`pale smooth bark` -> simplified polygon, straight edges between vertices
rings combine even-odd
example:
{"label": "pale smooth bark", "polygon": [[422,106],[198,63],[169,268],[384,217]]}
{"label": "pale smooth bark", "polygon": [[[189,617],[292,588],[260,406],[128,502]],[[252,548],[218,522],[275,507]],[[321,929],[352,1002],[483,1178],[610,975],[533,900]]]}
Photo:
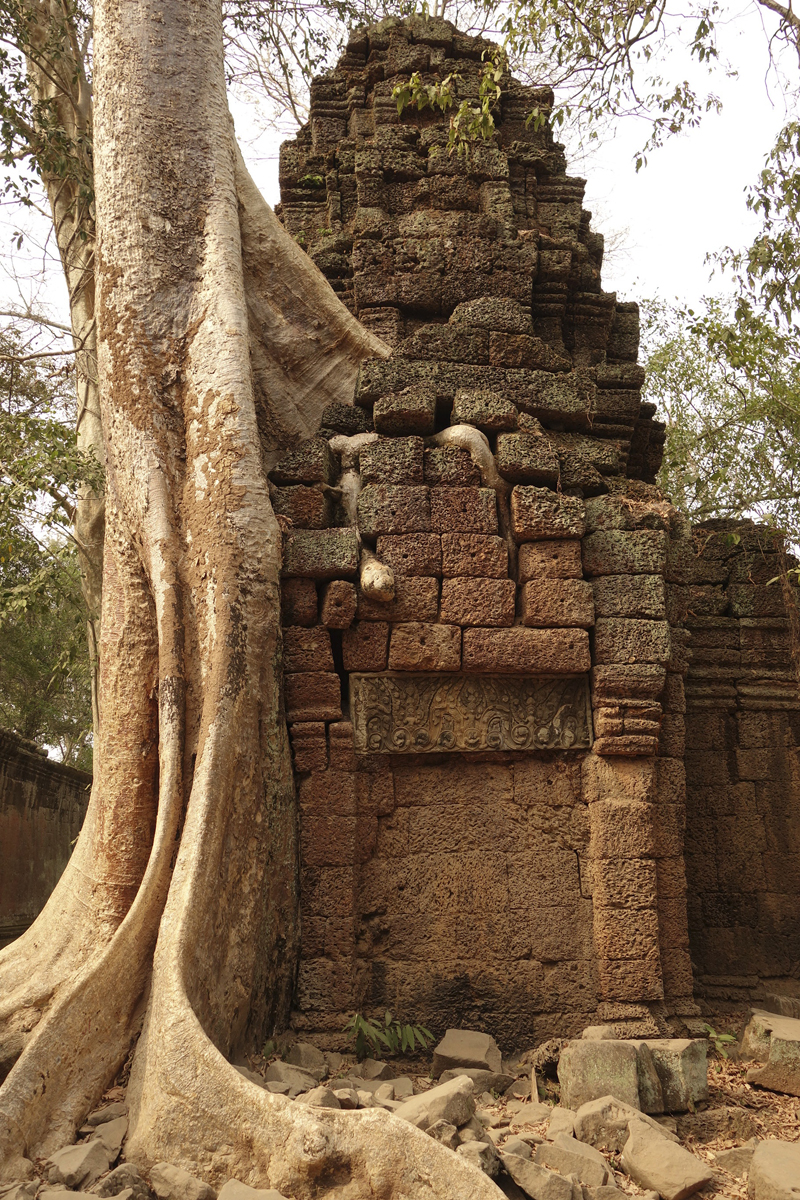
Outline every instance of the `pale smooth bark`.
{"label": "pale smooth bark", "polygon": [[282,700],[279,606],[280,531],[270,505],[265,468],[282,446],[315,427],[325,402],[350,399],[359,361],[388,350],[358,325],[258,196],[237,154],[225,97],[219,0],[100,0],[95,14],[98,355],[108,476],[101,662],[102,735],[89,813],[72,861],[38,922],[0,955],[0,1042],[8,1059],[23,1049],[0,1090],[0,1159],[6,1179],[31,1171],[30,1161],[66,1143],[120,1066],[142,1024],[131,1073],[128,1157],[143,1167],[167,1158],[218,1184],[230,1177],[280,1187],[293,1196],[489,1198],[499,1192],[486,1177],[420,1132],[384,1113],[320,1112],[269,1094],[243,1079],[229,1062],[285,1020],[294,980],[297,943],[296,813]]}

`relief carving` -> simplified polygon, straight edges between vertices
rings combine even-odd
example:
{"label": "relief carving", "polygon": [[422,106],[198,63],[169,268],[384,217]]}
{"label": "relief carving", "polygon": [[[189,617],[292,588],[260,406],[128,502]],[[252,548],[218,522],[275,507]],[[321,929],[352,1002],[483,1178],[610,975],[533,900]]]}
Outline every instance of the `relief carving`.
{"label": "relief carving", "polygon": [[588,676],[535,676],[389,673],[375,674],[350,674],[351,708],[356,754],[394,753],[463,752],[520,750],[589,749],[592,737]]}

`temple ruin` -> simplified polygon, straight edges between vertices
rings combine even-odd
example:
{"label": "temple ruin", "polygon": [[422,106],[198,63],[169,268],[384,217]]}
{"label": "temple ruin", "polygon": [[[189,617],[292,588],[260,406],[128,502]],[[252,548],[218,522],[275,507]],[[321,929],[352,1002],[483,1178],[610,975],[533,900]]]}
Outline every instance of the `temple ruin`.
{"label": "temple ruin", "polygon": [[527,114],[550,111],[553,94],[506,79],[492,140],[450,153],[446,118],[429,110],[397,109],[391,90],[417,70],[428,81],[456,72],[460,98],[476,96],[486,43],[441,20],[414,18],[356,31],[336,69],[313,84],[310,121],[282,151],[280,216],[350,309],[392,348],[392,356],[363,363],[351,405],[329,406],[318,432],[271,464],[272,501],[285,526],[283,605],[286,697],[301,821],[302,956],[293,1022],[306,1035],[338,1035],[349,1012],[383,1008],[433,1027],[486,1028],[505,1045],[574,1033],[599,1020],[623,1023],[641,1037],[665,1032],[665,1022],[759,1002],[791,1012],[800,1005],[800,713],[785,587],[768,584],[780,573],[780,550],[767,529],[749,522],[692,524],[655,486],[666,431],[642,396],[638,308],[601,289],[603,242],[582,206],[585,181],[572,177],[548,124],[535,132]]}

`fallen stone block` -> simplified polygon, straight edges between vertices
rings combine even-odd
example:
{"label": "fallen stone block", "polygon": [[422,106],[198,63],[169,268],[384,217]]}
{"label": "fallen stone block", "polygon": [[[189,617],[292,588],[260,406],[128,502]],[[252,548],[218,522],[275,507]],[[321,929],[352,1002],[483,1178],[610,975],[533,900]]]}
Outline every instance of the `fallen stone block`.
{"label": "fallen stone block", "polygon": [[514,1077],[509,1074],[499,1073],[483,1069],[470,1067],[457,1067],[444,1071],[439,1077],[440,1082],[445,1082],[460,1075],[466,1075],[473,1080],[473,1086],[475,1094],[481,1094],[485,1092],[495,1092],[499,1095],[504,1092],[514,1083]]}
{"label": "fallen stone block", "polygon": [[495,1073],[500,1073],[502,1069],[501,1053],[494,1039],[489,1035],[476,1031],[456,1029],[448,1029],[444,1037],[433,1052],[432,1073],[437,1079],[444,1071],[461,1067],[485,1070]]}
{"label": "fallen stone block", "polygon": [[476,1140],[458,1145],[457,1153],[488,1176],[493,1177],[497,1175],[500,1165],[500,1161],[494,1146],[490,1143]]}
{"label": "fallen stone block", "polygon": [[117,1158],[121,1150],[123,1142],[127,1132],[128,1121],[126,1116],[120,1116],[111,1121],[102,1124],[96,1127],[96,1131],[89,1140],[92,1141],[97,1140],[102,1143],[113,1161]]}
{"label": "fallen stone block", "polygon": [[678,1143],[678,1136],[634,1107],[610,1095],[583,1104],[575,1113],[575,1138],[598,1149],[614,1153],[619,1152],[627,1142],[630,1122],[637,1119],[652,1129],[654,1133],[673,1143]]}
{"label": "fallen stone block", "polygon": [[193,1176],[185,1170],[170,1163],[162,1162],[154,1165],[150,1170],[150,1186],[160,1200],[216,1200],[217,1193],[211,1186]]}
{"label": "fallen stone block", "polygon": [[413,1081],[408,1077],[402,1076],[397,1078],[393,1081],[394,1093],[395,1100],[404,1100],[413,1096],[414,1092]]}
{"label": "fallen stone block", "polygon": [[225,1183],[219,1193],[222,1200],[285,1200],[284,1195],[275,1189],[256,1189],[232,1178]]}
{"label": "fallen stone block", "polygon": [[557,1171],[564,1176],[575,1175],[580,1182],[592,1186],[603,1186],[609,1178],[608,1165],[602,1155],[595,1149],[565,1134],[560,1134],[557,1141],[544,1143],[536,1148],[535,1163]]}
{"label": "fallen stone block", "polygon": [[[619,1189],[614,1184],[607,1184],[599,1187],[591,1187],[585,1186],[582,1188],[583,1200],[627,1200],[627,1194]],[[658,1200],[656,1193],[650,1193],[650,1195],[646,1194],[637,1198],[637,1200]]]}
{"label": "fallen stone block", "polygon": [[501,1163],[512,1179],[531,1200],[573,1200],[573,1185],[568,1179],[535,1163],[531,1159],[508,1153],[501,1153]]}
{"label": "fallen stone block", "polygon": [[702,1039],[648,1039],[643,1043],[649,1051],[660,1083],[663,1097],[663,1110],[649,1109],[641,1102],[642,1109],[647,1112],[663,1111],[676,1112],[691,1110],[697,1102],[706,1099],[708,1095],[707,1072],[707,1040]]}
{"label": "fallen stone block", "polygon": [[[0,1197],[3,1200],[34,1200],[40,1183],[38,1181],[27,1181],[13,1182],[0,1187]],[[67,1189],[58,1189],[59,1195],[63,1196],[68,1194]]]}
{"label": "fallen stone block", "polygon": [[632,1042],[607,1040],[593,1041],[576,1040],[569,1043],[561,1051],[557,1071],[560,1084],[562,1105],[576,1111],[585,1103],[612,1094],[635,1109],[639,1107],[637,1060],[636,1048]]}
{"label": "fallen stone block", "polygon": [[767,1059],[764,1066],[750,1069],[747,1073],[747,1081],[761,1087],[786,1094],[800,1096],[800,1020],[757,1011],[753,1016],[744,1035],[742,1056],[746,1047],[752,1047],[760,1034],[761,1043],[768,1034],[769,1042]]}
{"label": "fallen stone block", "polygon": [[260,1075],[243,1065],[234,1065],[237,1072],[250,1082],[263,1089],[266,1088],[266,1082],[263,1076]]}
{"label": "fallen stone block", "polygon": [[85,1124],[91,1126],[97,1126],[110,1121],[127,1114],[127,1104],[123,1101],[117,1101],[100,1108],[96,1109],[87,1116]]}
{"label": "fallen stone block", "polygon": [[458,1127],[464,1124],[472,1117],[476,1107],[472,1082],[468,1077],[461,1076],[431,1089],[406,1101],[396,1110],[396,1115],[425,1131],[437,1121],[443,1120]]}
{"label": "fallen stone block", "polygon": [[358,1067],[354,1067],[351,1074],[368,1081],[378,1081],[393,1080],[395,1077],[394,1069],[387,1063],[381,1060],[377,1060],[370,1058],[366,1058]]}
{"label": "fallen stone block", "polygon": [[89,1188],[103,1174],[108,1170],[116,1154],[112,1155],[99,1140],[92,1140],[63,1148],[49,1158],[46,1165],[48,1182],[52,1184],[62,1184],[68,1188],[75,1189],[82,1187]]}
{"label": "fallen stone block", "polygon": [[264,1079],[268,1083],[288,1084],[290,1096],[306,1092],[317,1086],[317,1079],[308,1072],[280,1060],[276,1060],[267,1067]]}
{"label": "fallen stone block", "polygon": [[753,1155],[748,1174],[748,1196],[753,1200],[796,1200],[800,1195],[800,1143],[791,1143],[780,1141],[764,1141],[757,1146]]}
{"label": "fallen stone block", "polygon": [[328,1065],[324,1053],[312,1044],[304,1042],[296,1042],[284,1057],[286,1062],[305,1071],[319,1081],[325,1078],[328,1073]]}
{"label": "fallen stone block", "polygon": [[472,1141],[483,1141],[487,1140],[487,1135],[486,1128],[475,1114],[459,1129],[459,1141],[462,1143]]}
{"label": "fallen stone block", "polygon": [[[75,1192],[62,1187],[56,1188],[43,1188],[38,1195],[46,1200],[74,1200]],[[8,1193],[3,1195],[3,1200],[7,1200],[7,1196],[15,1194],[19,1189],[15,1188]],[[125,1193],[120,1193],[124,1200],[129,1200],[129,1198]]]}
{"label": "fallen stone block", "polygon": [[334,1092],[329,1088],[323,1085],[320,1085],[298,1097],[298,1101],[313,1107],[340,1108],[340,1103]]}
{"label": "fallen stone block", "polygon": [[427,1134],[448,1148],[454,1151],[458,1149],[459,1143],[458,1130],[456,1126],[449,1122],[442,1120],[438,1120],[428,1127]]}
{"label": "fallen stone block", "polygon": [[350,1088],[334,1089],[334,1094],[339,1102],[341,1108],[351,1110],[358,1108],[358,1095],[357,1090]]}
{"label": "fallen stone block", "polygon": [[719,1151],[714,1154],[715,1163],[725,1171],[737,1178],[745,1178],[748,1174],[757,1144],[754,1138],[752,1144]]}
{"label": "fallen stone block", "polygon": [[532,1153],[532,1149],[528,1142],[517,1136],[512,1136],[507,1139],[502,1148],[503,1153],[517,1155],[526,1159],[531,1157]]}
{"label": "fallen stone block", "polygon": [[713,1172],[710,1167],[682,1147],[667,1141],[650,1126],[639,1120],[630,1120],[629,1135],[622,1152],[621,1163],[624,1170],[640,1187],[654,1189],[663,1200],[684,1200],[713,1181]]}
{"label": "fallen stone block", "polygon": [[124,1192],[130,1192],[134,1200],[152,1200],[153,1194],[138,1170],[132,1163],[125,1162],[121,1164],[98,1182],[91,1190],[95,1194],[101,1197],[113,1197],[120,1196]]}
{"label": "fallen stone block", "polygon": [[572,1110],[559,1106],[555,1106],[552,1110],[547,1132],[547,1140],[554,1141],[559,1134],[566,1134],[569,1136],[574,1136],[574,1125],[576,1113]]}
{"label": "fallen stone block", "polygon": [[639,1107],[646,1113],[653,1113],[662,1114],[664,1110],[664,1098],[662,1084],[654,1060],[647,1043],[643,1041],[635,1043],[637,1047],[637,1075],[639,1098]]}
{"label": "fallen stone block", "polygon": [[546,1104],[535,1102],[528,1103],[511,1101],[507,1106],[512,1126],[520,1126],[528,1124],[539,1124],[549,1119],[552,1109]]}

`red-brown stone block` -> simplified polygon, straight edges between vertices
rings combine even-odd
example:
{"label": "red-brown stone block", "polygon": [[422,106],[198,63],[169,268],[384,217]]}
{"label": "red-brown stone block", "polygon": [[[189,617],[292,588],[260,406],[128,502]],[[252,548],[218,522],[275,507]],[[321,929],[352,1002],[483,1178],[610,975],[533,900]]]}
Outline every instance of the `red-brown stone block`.
{"label": "red-brown stone block", "polygon": [[554,486],[558,482],[559,464],[555,451],[547,438],[527,432],[498,434],[496,453],[497,469],[504,478],[512,482]]}
{"label": "red-brown stone block", "polygon": [[290,728],[290,736],[293,752],[295,770],[299,773],[324,770],[328,765],[327,743],[324,722],[301,722],[293,724]]}
{"label": "red-brown stone block", "polygon": [[320,530],[299,530],[288,534],[284,539],[283,562],[283,577],[302,577],[320,580],[339,578],[352,578],[358,570],[358,544],[356,530],[347,528]]}
{"label": "red-brown stone block", "polygon": [[432,489],[430,495],[431,528],[438,533],[461,532],[488,534],[497,534],[498,530],[496,495],[494,489],[486,488],[468,488],[443,487]]}
{"label": "red-brown stone block", "polygon": [[342,633],[343,665],[346,672],[376,672],[386,670],[387,660],[389,625],[384,621],[358,621]]}
{"label": "red-brown stone block", "polygon": [[281,581],[282,623],[286,626],[311,626],[316,624],[318,616],[318,601],[316,587],[313,579],[285,579]]}
{"label": "red-brown stone block", "polygon": [[282,487],[271,488],[271,500],[274,512],[290,521],[292,526],[296,528],[318,529],[325,528],[331,524],[332,508],[330,499],[317,487],[301,485]]}
{"label": "red-brown stone block", "polygon": [[474,577],[504,579],[508,577],[508,551],[506,543],[501,537],[466,533],[446,533],[441,536],[442,556],[442,575],[447,578],[464,577]]}
{"label": "red-brown stone block", "polygon": [[418,533],[381,536],[377,539],[376,548],[377,557],[394,571],[395,575],[414,576],[436,576],[441,574],[441,538],[439,534],[431,533]]}
{"label": "red-brown stone block", "polygon": [[284,669],[287,674],[328,671],[333,671],[334,667],[329,634],[327,629],[316,626],[311,628],[301,627],[288,627],[283,629],[284,653]]}
{"label": "red-brown stone block", "polygon": [[270,478],[274,484],[285,485],[309,484],[316,482],[324,482],[330,484],[334,481],[338,468],[338,458],[331,450],[328,441],[321,437],[314,437],[300,442],[286,453],[270,473]]}
{"label": "red-brown stone block", "polygon": [[588,632],[577,629],[539,630],[519,626],[509,629],[468,629],[463,632],[462,665],[465,671],[512,673],[570,674],[587,671],[591,665]]}
{"label": "red-brown stone block", "polygon": [[434,432],[436,401],[436,391],[432,388],[421,384],[406,388],[402,392],[385,395],[375,402],[373,413],[374,426],[377,432],[392,436],[407,434],[428,435]]}
{"label": "red-brown stone block", "polygon": [[285,693],[287,720],[291,722],[301,722],[335,720],[341,717],[341,692],[339,676],[335,673],[321,672],[293,674],[285,676]]}
{"label": "red-brown stone block", "polygon": [[376,442],[368,444],[361,449],[359,457],[359,467],[363,483],[394,484],[423,484],[423,439],[419,437],[398,437],[396,438],[383,438]]}
{"label": "red-brown stone block", "polygon": [[361,492],[358,499],[358,520],[362,534],[369,536],[423,532],[431,530],[431,514],[428,488],[423,486],[382,485],[369,484]]}
{"label": "red-brown stone block", "polygon": [[479,626],[488,627],[512,625],[514,619],[516,586],[514,581],[509,579],[456,578],[444,579],[442,584],[441,617],[442,622],[467,626]]}
{"label": "red-brown stone block", "polygon": [[583,575],[580,544],[579,540],[549,540],[537,542],[525,542],[520,545],[518,559],[518,574],[520,583],[546,578],[569,579],[582,579]]}
{"label": "red-brown stone block", "polygon": [[582,538],[584,530],[584,502],[576,497],[563,495],[542,487],[526,486],[513,488],[511,499],[512,532],[516,541],[521,542],[551,539]]}
{"label": "red-brown stone block", "polygon": [[595,632],[594,661],[598,664],[623,663],[651,663],[667,666],[671,652],[670,627],[666,622],[604,617],[597,620]]}
{"label": "red-brown stone block", "polygon": [[572,579],[538,579],[524,585],[521,592],[522,620],[524,625],[544,628],[572,626],[588,628],[594,624],[594,608],[591,584],[582,580]]}
{"label": "red-brown stone block", "polygon": [[329,628],[346,629],[351,625],[355,617],[357,606],[357,594],[355,585],[344,580],[333,580],[324,586],[321,596],[321,618],[323,625]]}
{"label": "red-brown stone block", "polygon": [[392,630],[389,654],[389,669],[401,671],[459,671],[461,664],[461,630],[459,626],[415,622],[395,625]]}
{"label": "red-brown stone block", "polygon": [[393,601],[386,603],[367,597],[360,589],[359,594],[357,615],[360,620],[368,620],[401,622],[412,621],[433,622],[437,620],[439,601],[439,582],[437,578],[397,576],[395,580],[395,596]]}

